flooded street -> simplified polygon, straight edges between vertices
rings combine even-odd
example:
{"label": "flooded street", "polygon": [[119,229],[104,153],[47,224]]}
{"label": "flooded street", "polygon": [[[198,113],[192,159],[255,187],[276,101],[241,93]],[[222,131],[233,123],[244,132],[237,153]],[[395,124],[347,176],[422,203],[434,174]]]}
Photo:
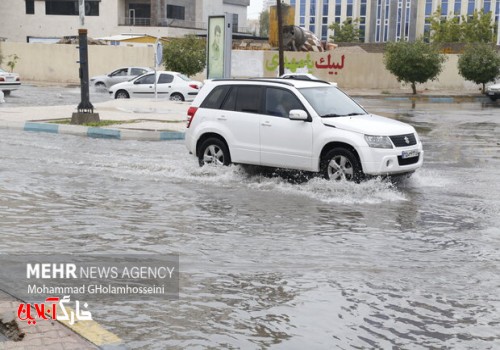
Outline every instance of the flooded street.
{"label": "flooded street", "polygon": [[195,348],[260,349],[407,348],[495,349],[500,347],[500,105],[475,103],[418,103],[413,107],[410,101],[359,99],[367,110],[412,124],[419,132],[425,151],[424,167],[411,178],[395,185],[377,178],[360,184],[333,183],[317,178],[298,183],[279,176],[271,176],[237,166],[221,169],[199,168],[194,157],[188,154],[183,143],[104,140],[54,134],[39,134],[0,129],[0,253],[129,253],[180,254],[180,300],[105,303],[89,305],[94,319],[121,338],[130,349],[176,349]]}

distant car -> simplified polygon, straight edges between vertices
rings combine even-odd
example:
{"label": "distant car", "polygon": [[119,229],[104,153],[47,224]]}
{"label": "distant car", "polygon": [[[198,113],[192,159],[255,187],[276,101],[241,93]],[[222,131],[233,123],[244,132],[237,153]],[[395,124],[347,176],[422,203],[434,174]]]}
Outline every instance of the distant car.
{"label": "distant car", "polygon": [[500,99],[500,83],[496,84],[494,84],[487,87],[486,92],[486,93],[492,101],[496,101],[499,97]]}
{"label": "distant car", "polygon": [[4,93],[4,95],[9,95],[12,90],[15,90],[19,88],[21,84],[19,74],[15,73],[11,73],[4,70],[0,68],[0,88]]}
{"label": "distant car", "polygon": [[90,80],[90,85],[99,88],[109,88],[114,85],[118,83],[125,82],[143,74],[154,70],[148,67],[124,67],[116,70],[108,74],[92,77]]}
{"label": "distant car", "polygon": [[[323,80],[317,77],[312,74],[308,73],[286,73],[282,75],[281,74],[280,78],[287,79],[306,80]],[[337,83],[335,82],[330,82],[331,85],[337,86]]]}
{"label": "distant car", "polygon": [[[169,71],[158,71],[156,74],[156,86],[157,96],[161,98],[168,98],[175,101],[192,101],[203,85],[201,82],[192,80],[181,73]],[[147,97],[151,98],[155,96],[155,72],[150,72],[129,81],[117,84],[113,86],[109,89],[109,93],[114,99],[125,98]]]}

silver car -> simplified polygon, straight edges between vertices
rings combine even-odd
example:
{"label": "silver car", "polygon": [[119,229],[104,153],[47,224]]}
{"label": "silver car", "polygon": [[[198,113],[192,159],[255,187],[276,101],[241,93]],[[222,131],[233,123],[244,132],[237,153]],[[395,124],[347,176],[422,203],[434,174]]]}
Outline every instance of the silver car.
{"label": "silver car", "polygon": [[108,74],[92,77],[90,80],[90,85],[99,88],[106,89],[118,83],[124,82],[134,78],[138,76],[153,70],[148,67],[124,67],[116,70]]}

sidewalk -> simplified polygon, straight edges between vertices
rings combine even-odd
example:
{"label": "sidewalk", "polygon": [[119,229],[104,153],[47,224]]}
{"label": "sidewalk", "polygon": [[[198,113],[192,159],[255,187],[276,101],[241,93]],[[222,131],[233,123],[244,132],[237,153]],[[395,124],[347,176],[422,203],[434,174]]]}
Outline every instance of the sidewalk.
{"label": "sidewalk", "polygon": [[98,128],[66,124],[57,124],[58,120],[71,119],[72,113],[76,111],[76,105],[71,105],[40,107],[13,107],[3,106],[0,110],[0,127],[52,133],[61,133],[100,138],[153,140],[163,140],[182,139],[185,128],[189,103],[183,102],[175,102],[167,100],[141,99],[120,99],[94,104],[94,111],[99,114],[101,120],[123,121],[124,122],[106,127]]}
{"label": "sidewalk", "polygon": [[56,350],[122,350],[126,349],[119,337],[107,331],[94,321],[87,321],[77,322],[70,326],[67,320],[65,324],[58,321],[50,320],[38,320],[35,325],[30,325],[26,322],[20,321],[17,316],[18,308],[21,303],[21,301],[0,290],[0,349],[4,350],[37,350],[41,349]]}
{"label": "sidewalk", "polygon": [[[184,138],[187,114],[190,103],[186,102],[175,102],[163,99],[118,99],[94,104],[94,111],[99,114],[101,120],[120,121],[120,123],[104,127],[89,127],[67,124],[69,123],[60,124],[56,122],[70,119],[73,112],[76,112],[76,105],[70,105],[43,107],[15,107],[1,106],[0,111],[0,128],[9,128],[37,132],[61,133],[98,138],[125,139],[158,141],[165,140],[179,140]],[[464,91],[421,91],[416,95],[412,95],[410,90],[405,90],[345,89],[346,92],[354,98],[371,98],[389,100],[412,101],[422,101],[434,103],[452,103],[472,101],[481,101],[488,98],[478,92]]]}

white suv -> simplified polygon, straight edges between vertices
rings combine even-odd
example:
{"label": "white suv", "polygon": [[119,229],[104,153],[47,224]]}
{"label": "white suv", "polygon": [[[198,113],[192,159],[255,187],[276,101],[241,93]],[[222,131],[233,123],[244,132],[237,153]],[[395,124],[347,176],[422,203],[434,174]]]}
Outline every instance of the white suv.
{"label": "white suv", "polygon": [[200,91],[188,111],[188,122],[185,141],[188,150],[198,158],[200,164],[228,165],[232,163],[248,164],[320,172],[326,179],[359,181],[366,175],[395,175],[410,174],[423,165],[423,153],[422,145],[414,128],[405,123],[368,113],[353,100],[336,87],[326,82],[288,79],[261,79],[209,80]]}

